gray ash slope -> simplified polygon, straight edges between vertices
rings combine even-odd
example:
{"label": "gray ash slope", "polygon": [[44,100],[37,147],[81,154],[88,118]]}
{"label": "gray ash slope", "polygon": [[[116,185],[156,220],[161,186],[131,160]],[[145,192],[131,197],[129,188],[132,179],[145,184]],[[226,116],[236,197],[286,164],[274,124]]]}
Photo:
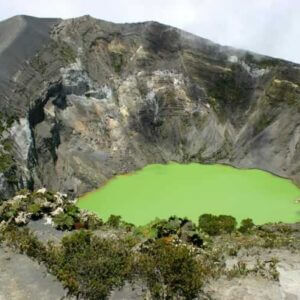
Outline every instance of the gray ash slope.
{"label": "gray ash slope", "polygon": [[116,174],[135,170],[149,163],[174,161],[183,162],[220,162],[243,168],[260,168],[299,181],[300,175],[299,147],[300,133],[300,66],[293,63],[219,45],[175,28],[154,22],[130,24],[117,24],[95,19],[89,16],[66,20],[52,19],[40,19],[19,16],[0,23],[0,103],[2,127],[0,157],[4,163],[0,164],[0,185],[3,199],[22,187],[37,188],[42,186],[79,195],[96,187]]}
{"label": "gray ash slope", "polygon": [[50,31],[53,25],[59,21],[59,19],[42,19],[26,16],[17,16],[0,22],[0,67],[1,65],[0,76],[1,83],[10,79],[21,67],[25,60],[31,59],[42,46],[44,44],[48,42],[50,38]]}

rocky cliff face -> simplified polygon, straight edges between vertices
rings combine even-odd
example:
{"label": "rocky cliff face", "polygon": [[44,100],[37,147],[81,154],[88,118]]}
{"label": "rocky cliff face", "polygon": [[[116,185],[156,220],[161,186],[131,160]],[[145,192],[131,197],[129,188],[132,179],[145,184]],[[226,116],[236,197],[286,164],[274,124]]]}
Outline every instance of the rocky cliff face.
{"label": "rocky cliff face", "polygon": [[[154,22],[131,24],[115,24],[95,19],[88,16],[70,20],[42,19],[20,16],[0,23],[0,37],[5,37],[0,44],[1,82],[0,88],[1,106],[1,146],[0,183],[3,197],[24,186],[32,188],[42,186],[78,195],[98,186],[116,174],[132,171],[149,163],[174,161],[183,162],[220,162],[243,168],[259,168],[297,180],[300,175],[300,66],[293,63],[219,45],[180,30]],[[8,41],[9,31],[12,27],[14,36]]]}

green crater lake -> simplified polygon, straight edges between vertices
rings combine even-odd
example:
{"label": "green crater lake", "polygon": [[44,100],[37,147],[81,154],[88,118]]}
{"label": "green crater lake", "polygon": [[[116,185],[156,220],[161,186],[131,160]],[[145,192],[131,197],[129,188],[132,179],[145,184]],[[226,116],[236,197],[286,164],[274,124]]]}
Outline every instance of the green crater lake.
{"label": "green crater lake", "polygon": [[196,222],[201,214],[207,213],[232,215],[239,221],[245,218],[252,218],[257,225],[269,222],[283,222],[292,223],[300,221],[300,205],[295,201],[300,198],[300,191],[291,181],[257,169],[244,170],[222,165],[207,165],[192,163],[187,165],[171,163],[166,165],[155,164],[147,166],[141,170],[131,174],[117,176],[102,187],[81,197],[78,202],[78,206],[96,213],[105,220],[112,214],[122,216],[123,220],[138,225],[144,225],[157,218],[167,218],[173,215],[189,218]]}

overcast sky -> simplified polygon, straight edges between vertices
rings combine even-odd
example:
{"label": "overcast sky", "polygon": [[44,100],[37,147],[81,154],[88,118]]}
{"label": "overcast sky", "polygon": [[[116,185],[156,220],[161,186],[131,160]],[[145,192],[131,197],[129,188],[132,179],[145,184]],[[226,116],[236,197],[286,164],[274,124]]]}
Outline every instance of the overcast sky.
{"label": "overcast sky", "polygon": [[300,0],[0,0],[0,20],[19,14],[24,14],[42,17],[53,17],[70,18],[88,14],[94,17],[116,22],[132,22],[152,20],[175,26],[222,44],[250,50],[260,53],[289,60],[300,63]]}

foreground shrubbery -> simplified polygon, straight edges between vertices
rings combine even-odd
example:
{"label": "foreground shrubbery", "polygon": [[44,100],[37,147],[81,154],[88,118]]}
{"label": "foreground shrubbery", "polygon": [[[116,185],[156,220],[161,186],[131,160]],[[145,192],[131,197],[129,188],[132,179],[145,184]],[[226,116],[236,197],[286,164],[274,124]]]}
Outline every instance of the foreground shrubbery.
{"label": "foreground shrubbery", "polygon": [[60,247],[48,247],[49,256],[47,263],[55,275],[62,281],[72,294],[77,294],[86,299],[104,299],[114,287],[122,286],[125,280],[130,278],[133,257],[130,253],[131,248],[130,243],[125,240],[115,240],[101,239],[95,236],[89,231],[80,230],[67,237],[63,238]]}
{"label": "foreground shrubbery", "polygon": [[[198,226],[186,218],[171,217],[167,220],[157,220],[145,226],[136,227],[123,221],[120,216],[112,216],[104,223],[97,216],[81,211],[72,202],[58,200],[56,194],[43,191],[43,193],[26,193],[7,202],[0,206],[0,239],[10,246],[19,251],[46,265],[51,273],[55,274],[72,295],[89,299],[105,299],[114,288],[120,287],[127,281],[131,282],[138,281],[145,284],[154,299],[172,299],[180,297],[187,299],[192,299],[200,293],[203,285],[207,280],[221,276],[225,276],[229,278],[253,274],[276,280],[278,279],[275,260],[270,262],[259,262],[252,268],[247,268],[246,264],[240,261],[229,270],[225,269],[224,256],[238,256],[239,249],[254,247],[270,248],[279,247],[295,247],[296,243],[291,237],[292,231],[290,227],[282,224],[271,226],[255,226],[250,218],[242,221],[238,230],[236,220],[230,216],[205,214],[199,217],[199,222]],[[43,244],[25,227],[20,225],[27,224],[15,222],[25,215],[34,220],[45,216],[51,216],[55,227],[62,230],[69,230],[78,229],[63,238],[60,244]],[[86,228],[98,230],[93,232]],[[104,232],[109,234],[100,235]]]}
{"label": "foreground shrubbery", "polygon": [[278,226],[279,233],[271,232],[266,228],[257,229],[255,236],[247,234],[225,235],[219,236],[217,245],[212,241],[204,247],[196,247],[192,244],[182,243],[180,239],[174,237],[174,233],[155,239],[149,239],[143,242],[131,233],[122,238],[101,238],[91,231],[82,229],[73,232],[63,238],[60,244],[43,244],[25,227],[20,227],[13,225],[5,225],[0,229],[0,239],[13,248],[46,265],[50,272],[56,276],[61,281],[71,294],[86,299],[106,299],[112,289],[120,287],[127,281],[132,282],[137,281],[145,284],[154,299],[176,299],[181,296],[185,299],[193,299],[202,291],[202,287],[208,280],[222,276],[230,278],[244,276],[252,274],[273,280],[278,280],[278,274],[275,259],[267,262],[259,261],[249,269],[243,261],[239,261],[229,270],[225,268],[224,255],[237,255],[230,250],[236,249],[261,246],[262,247],[286,246],[294,244],[287,235],[291,233],[283,225]]}
{"label": "foreground shrubbery", "polygon": [[77,231],[68,236],[63,238],[61,244],[56,246],[52,244],[44,245],[25,228],[20,229],[14,226],[9,226],[3,233],[6,241],[9,245],[32,258],[44,263],[52,273],[58,277],[69,290],[72,295],[80,296],[86,299],[105,299],[113,287],[122,286],[125,279],[129,279],[130,275],[133,256],[130,253],[130,243],[123,240],[116,241],[114,240],[101,239],[95,236],[89,231],[83,230]]}
{"label": "foreground shrubbery", "polygon": [[190,300],[198,294],[209,273],[200,260],[197,260],[197,252],[181,244],[176,245],[164,239],[159,239],[149,243],[139,252],[132,250],[136,243],[133,238],[116,240],[102,239],[85,230],[77,231],[68,236],[63,238],[60,245],[49,244],[45,246],[34,237],[28,229],[9,226],[2,233],[7,243],[12,247],[45,264],[52,273],[58,277],[69,290],[72,295],[76,295],[88,299],[105,299],[113,288],[122,286],[125,281],[139,280],[145,282],[154,298],[163,299],[170,299],[176,296],[183,296]]}

